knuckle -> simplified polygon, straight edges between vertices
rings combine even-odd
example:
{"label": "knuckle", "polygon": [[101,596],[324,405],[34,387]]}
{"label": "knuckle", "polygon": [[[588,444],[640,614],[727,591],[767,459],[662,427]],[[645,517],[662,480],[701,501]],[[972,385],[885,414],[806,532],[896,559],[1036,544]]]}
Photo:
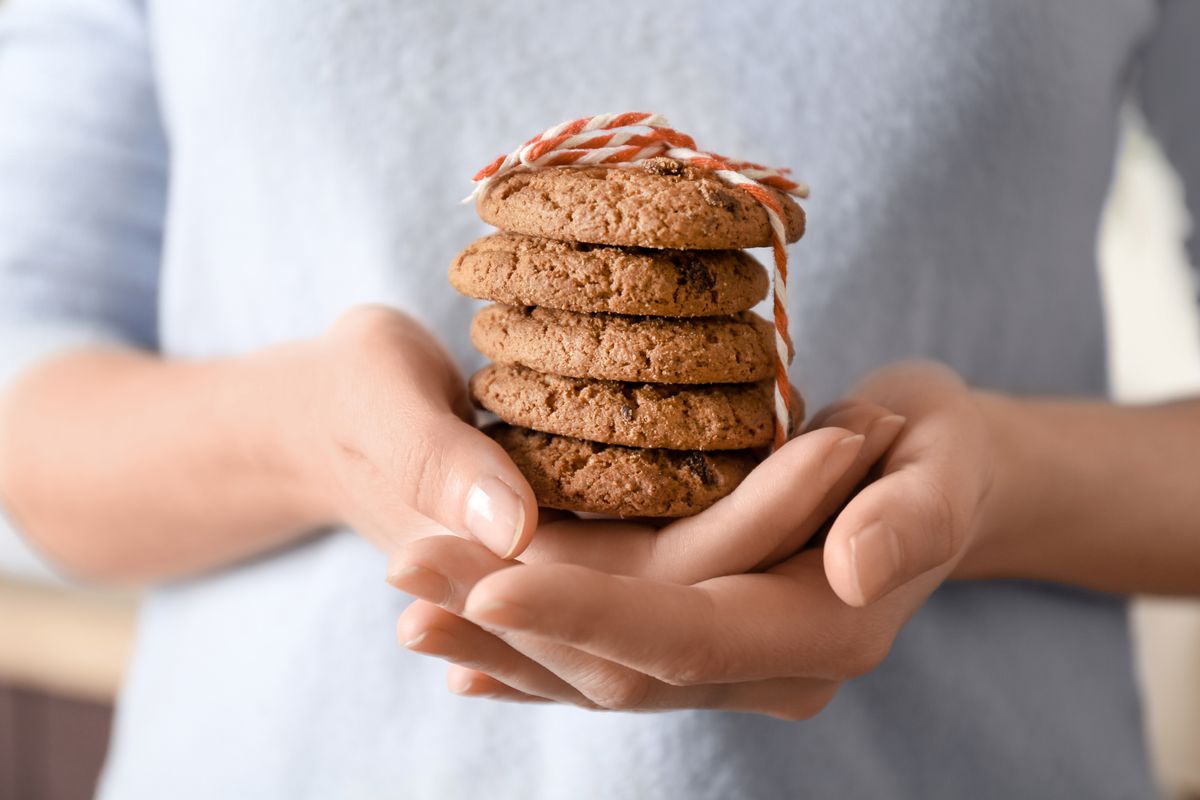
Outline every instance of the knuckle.
{"label": "knuckle", "polygon": [[795,693],[776,711],[772,715],[785,720],[798,722],[812,719],[822,712],[831,702],[837,691],[837,684],[831,684],[827,687],[822,687]]}
{"label": "knuckle", "polygon": [[859,658],[853,666],[856,676],[861,676],[877,670],[886,660],[890,652],[890,643],[874,643],[864,647],[860,652]]}
{"label": "knuckle", "polygon": [[599,707],[612,711],[630,711],[642,708],[649,692],[649,678],[628,672],[607,674],[582,691],[584,695]]}
{"label": "knuckle", "polygon": [[844,680],[860,677],[879,668],[888,657],[891,647],[891,642],[888,638],[878,635],[866,635],[851,639],[844,648],[840,658],[841,666],[837,678]]}
{"label": "knuckle", "polygon": [[783,707],[769,712],[769,716],[787,722],[799,722],[809,720],[813,715],[808,713],[803,709],[795,708],[790,704],[784,704]]}
{"label": "knuckle", "polygon": [[740,667],[746,657],[729,644],[729,637],[722,634],[718,620],[717,608],[710,594],[702,593],[703,602],[696,610],[702,615],[697,624],[699,632],[692,642],[692,646],[672,648],[670,661],[663,665],[662,674],[655,674],[661,681],[674,686],[694,686],[700,684],[718,683],[737,678],[741,674]]}
{"label": "knuckle", "polygon": [[408,380],[422,375],[437,358],[432,357],[427,336],[418,323],[398,310],[378,305],[356,306],[343,313],[329,328],[324,339],[337,383],[345,387],[343,391],[359,395],[367,388],[390,385],[388,378]]}
{"label": "knuckle", "polygon": [[809,694],[802,710],[805,715],[804,719],[810,719],[816,716],[825,710],[832,701],[837,691],[837,685],[835,684],[827,688],[815,690]]}
{"label": "knuckle", "polygon": [[925,521],[923,530],[926,541],[926,557],[929,562],[913,566],[927,568],[950,561],[962,549],[964,536],[963,527],[958,518],[957,507],[944,486],[934,480],[924,480],[920,499],[922,515]]}
{"label": "knuckle", "polygon": [[393,328],[397,322],[406,318],[401,312],[379,304],[365,304],[353,307],[341,313],[335,320],[329,329],[332,336],[336,339],[351,343],[374,339],[381,331]]}
{"label": "knuckle", "polygon": [[404,495],[412,509],[427,515],[438,506],[444,494],[446,481],[445,453],[422,426],[416,426],[396,449],[395,475],[405,489]]}
{"label": "knuckle", "polygon": [[423,626],[417,621],[411,618],[402,615],[398,619],[395,628],[395,635],[398,643],[402,645],[414,639],[423,632]]}
{"label": "knuckle", "polygon": [[660,680],[672,686],[685,687],[720,682],[732,672],[727,658],[718,647],[709,648],[692,648],[682,658],[658,671],[655,676]]}

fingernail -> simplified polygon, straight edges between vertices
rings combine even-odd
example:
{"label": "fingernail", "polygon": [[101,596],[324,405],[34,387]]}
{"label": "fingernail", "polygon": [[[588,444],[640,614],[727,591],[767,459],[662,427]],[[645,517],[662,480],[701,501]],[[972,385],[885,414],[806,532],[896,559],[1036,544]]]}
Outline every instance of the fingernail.
{"label": "fingernail", "polygon": [[450,599],[452,588],[448,579],[436,572],[420,565],[410,565],[397,570],[387,576],[388,583],[401,591],[440,606],[445,605]]}
{"label": "fingernail", "polygon": [[437,629],[432,629],[421,632],[402,644],[405,648],[426,654],[437,655],[443,655],[455,651],[457,644],[455,637],[443,630]]}
{"label": "fingernail", "polygon": [[465,517],[465,524],[469,533],[503,558],[510,558],[514,555],[524,528],[525,516],[524,507],[517,493],[499,478],[487,477],[477,482],[468,493]]}
{"label": "fingernail", "polygon": [[829,484],[836,482],[849,468],[862,448],[866,437],[860,433],[840,440],[831,450],[822,468],[824,481]]}
{"label": "fingernail", "polygon": [[901,582],[900,543],[895,531],[884,522],[876,522],[863,529],[851,537],[848,543],[857,589],[863,605],[870,603],[892,590]]}
{"label": "fingernail", "polygon": [[402,646],[407,649],[418,649],[421,644],[428,636],[428,632],[421,632],[421,633],[409,640],[403,643]]}
{"label": "fingernail", "polygon": [[474,678],[469,676],[460,676],[453,678],[448,687],[451,692],[460,695],[467,695],[472,693],[475,686],[475,682]]}
{"label": "fingernail", "polygon": [[871,426],[872,428],[883,427],[902,427],[907,420],[905,416],[898,414],[890,414],[874,421]]}
{"label": "fingernail", "polygon": [[876,434],[879,430],[888,431],[893,431],[892,435],[904,426],[907,420],[904,416],[896,414],[892,414],[875,420],[868,428],[868,434]]}
{"label": "fingernail", "polygon": [[499,601],[492,601],[475,608],[468,607],[466,611],[468,618],[474,622],[493,625],[500,629],[519,629],[529,627],[533,620],[532,615],[525,609],[507,602]]}

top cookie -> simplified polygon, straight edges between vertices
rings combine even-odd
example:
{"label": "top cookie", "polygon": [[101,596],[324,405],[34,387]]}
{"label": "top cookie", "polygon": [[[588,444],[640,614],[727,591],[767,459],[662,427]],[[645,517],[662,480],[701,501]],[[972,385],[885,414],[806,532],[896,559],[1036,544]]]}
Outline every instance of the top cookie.
{"label": "top cookie", "polygon": [[[563,240],[610,245],[681,249],[734,249],[771,246],[771,231],[766,211],[750,194],[724,183],[710,171],[698,169],[668,158],[653,158],[632,167],[557,167],[511,173],[494,181],[476,202],[479,215],[487,222],[506,231]],[[805,229],[805,213],[788,195],[769,188],[783,208],[788,243],[800,239]]]}
{"label": "top cookie", "polygon": [[738,250],[688,251],[616,247],[569,242],[500,232],[477,240],[460,253],[450,268],[449,279],[456,289],[470,296],[518,306],[532,305],[573,311],[678,317],[726,315],[749,309],[765,297],[769,286],[766,271],[748,254]]}

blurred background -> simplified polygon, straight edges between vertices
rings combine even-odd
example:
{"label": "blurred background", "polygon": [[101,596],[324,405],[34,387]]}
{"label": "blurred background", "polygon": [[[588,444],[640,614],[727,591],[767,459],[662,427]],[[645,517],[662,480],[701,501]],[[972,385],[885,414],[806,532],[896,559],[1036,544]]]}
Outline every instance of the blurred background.
{"label": "blurred background", "polygon": [[[1151,402],[1200,392],[1200,326],[1198,322],[1196,270],[1189,263],[1183,244],[1193,225],[1184,208],[1182,186],[1136,114],[1129,111],[1116,173],[1097,244],[1109,325],[1111,389],[1118,401]],[[1165,793],[1174,798],[1200,798],[1200,602],[1142,598],[1131,609],[1138,646],[1136,654],[1143,687],[1148,741]]]}
{"label": "blurred background", "polygon": [[[0,800],[71,800],[90,797],[104,754],[114,698],[131,643],[138,598],[131,592],[98,591],[72,586],[60,580],[0,522]],[[1120,401],[1147,402],[1200,391],[1200,325],[1197,320],[1197,288],[1182,246],[1189,224],[1176,178],[1135,115],[1129,113],[1112,191],[1098,242],[1110,327],[1113,392]],[[1200,602],[1140,599],[1132,610],[1139,649],[1136,655],[1145,692],[1147,737],[1165,792],[1173,798],[1200,798]]]}

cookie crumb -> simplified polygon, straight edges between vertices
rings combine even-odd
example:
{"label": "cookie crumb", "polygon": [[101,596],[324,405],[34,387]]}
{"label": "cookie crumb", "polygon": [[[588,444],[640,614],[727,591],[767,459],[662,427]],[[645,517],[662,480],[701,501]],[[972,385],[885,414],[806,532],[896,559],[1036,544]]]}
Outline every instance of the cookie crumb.
{"label": "cookie crumb", "polygon": [[656,175],[660,175],[677,176],[682,174],[684,166],[681,161],[661,156],[647,159],[641,163],[646,172]]}
{"label": "cookie crumb", "polygon": [[729,192],[722,186],[711,180],[701,180],[698,186],[699,192],[706,203],[711,206],[731,211],[735,210],[737,203]]}

